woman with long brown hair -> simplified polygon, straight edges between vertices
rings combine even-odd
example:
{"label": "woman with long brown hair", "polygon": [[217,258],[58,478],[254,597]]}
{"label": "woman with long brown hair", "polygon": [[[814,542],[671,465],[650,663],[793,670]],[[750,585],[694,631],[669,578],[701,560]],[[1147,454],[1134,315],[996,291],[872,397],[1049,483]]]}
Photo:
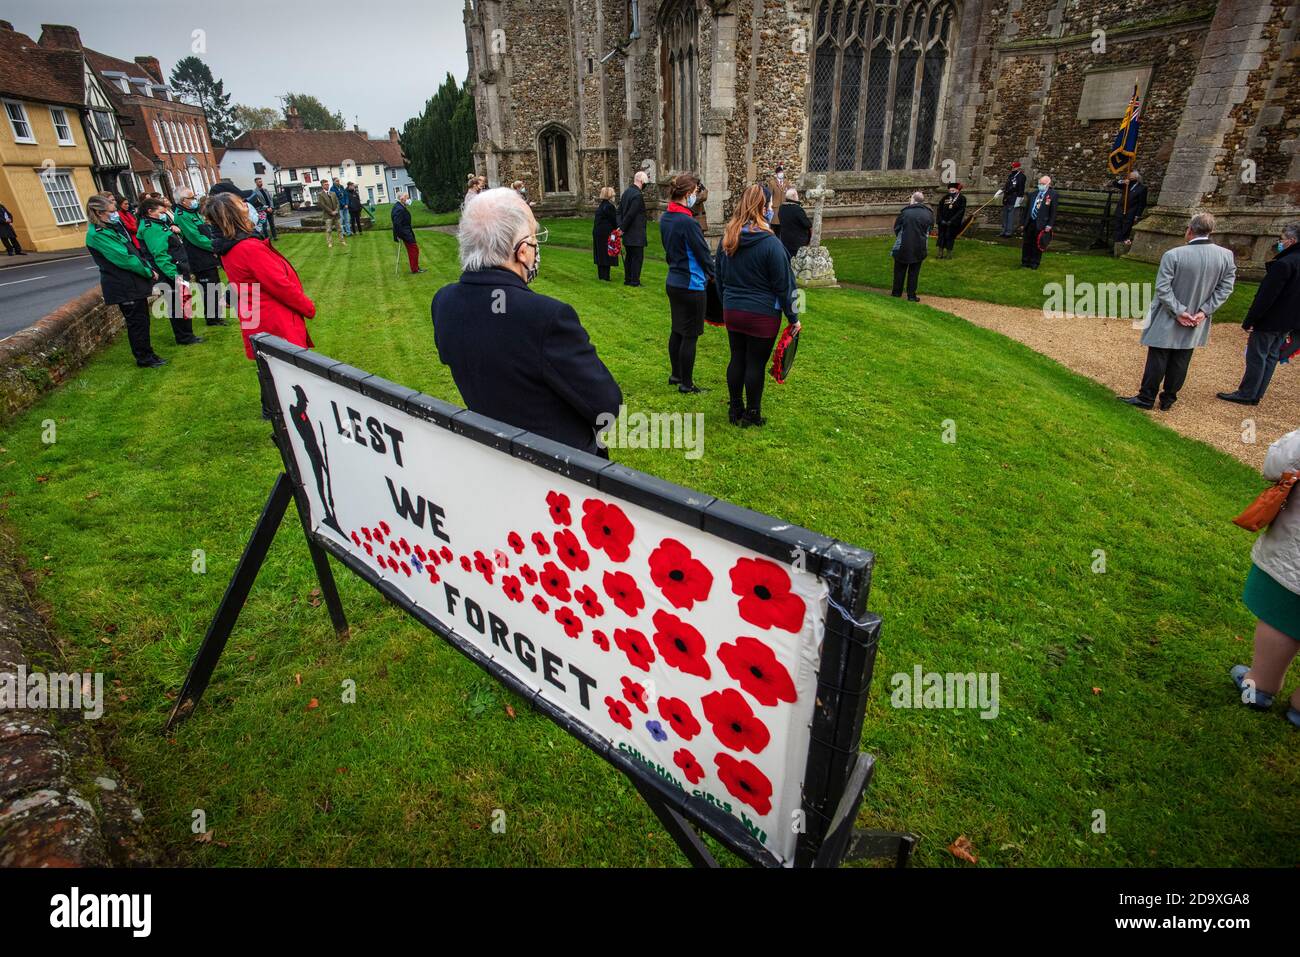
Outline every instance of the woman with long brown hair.
{"label": "woman with long brown hair", "polygon": [[224,192],[210,196],[204,213],[215,232],[212,243],[234,291],[247,358],[254,358],[249,336],[261,332],[268,332],[305,348],[313,345],[304,320],[315,317],[315,305],[305,294],[296,270],[268,241],[255,236],[252,216],[246,203],[240,195]]}
{"label": "woman with long brown hair", "polygon": [[760,426],[767,422],[761,414],[761,402],[766,366],[780,329],[782,313],[796,332],[800,327],[796,301],[797,287],[787,252],[770,227],[771,195],[761,184],[752,184],[744,191],[727,224],[717,252],[715,276],[723,306],[723,318],[729,337],[730,359],[727,371],[730,423],[742,426]]}
{"label": "woman with long brown hair", "polygon": [[674,177],[669,188],[669,205],[659,221],[660,233],[668,268],[666,291],[670,306],[671,326],[668,348],[670,363],[669,385],[677,385],[680,393],[690,394],[703,392],[693,381],[697,341],[702,333],[707,302],[706,287],[713,277],[712,257],[700,226],[691,213],[700,189],[700,180],[694,173],[684,172]]}

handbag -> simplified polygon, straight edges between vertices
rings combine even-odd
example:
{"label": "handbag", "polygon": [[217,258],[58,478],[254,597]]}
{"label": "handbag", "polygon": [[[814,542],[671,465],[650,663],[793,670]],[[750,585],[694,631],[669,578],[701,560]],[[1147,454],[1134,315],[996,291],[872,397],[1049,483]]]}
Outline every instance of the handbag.
{"label": "handbag", "polygon": [[1300,479],[1300,471],[1286,471],[1277,482],[1265,490],[1239,515],[1232,520],[1235,525],[1253,532],[1259,531],[1274,521],[1284,507],[1293,488]]}

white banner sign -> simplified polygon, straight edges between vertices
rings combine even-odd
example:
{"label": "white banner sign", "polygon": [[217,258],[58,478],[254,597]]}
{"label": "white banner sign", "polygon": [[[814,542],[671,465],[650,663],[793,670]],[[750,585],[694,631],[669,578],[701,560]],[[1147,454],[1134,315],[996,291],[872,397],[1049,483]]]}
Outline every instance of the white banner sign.
{"label": "white banner sign", "polygon": [[780,861],[790,865],[802,822],[801,797],[827,604],[827,587],[815,575],[516,458],[268,355],[268,363],[310,510],[310,527],[368,565],[409,599],[545,699],[668,782],[731,816]]}

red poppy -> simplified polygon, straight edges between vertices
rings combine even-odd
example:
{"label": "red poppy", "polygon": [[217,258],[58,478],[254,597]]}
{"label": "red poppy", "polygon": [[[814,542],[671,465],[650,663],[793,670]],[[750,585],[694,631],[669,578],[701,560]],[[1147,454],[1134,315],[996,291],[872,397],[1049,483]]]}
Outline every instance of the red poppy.
{"label": "red poppy", "polygon": [[468,572],[472,570],[472,564],[468,556],[462,555],[460,558],[460,564],[464,571]]}
{"label": "red poppy", "polygon": [[731,795],[751,807],[762,816],[771,812],[772,784],[759,768],[747,760],[739,760],[724,752],[720,752],[713,756],[720,778]]}
{"label": "red poppy", "polygon": [[591,547],[605,551],[611,560],[621,563],[629,557],[631,543],[635,534],[633,525],[622,510],[616,505],[595,499],[586,499],[583,504],[584,515],[582,521],[583,530]]}
{"label": "red poppy", "polygon": [[446,546],[441,546],[440,553],[444,561],[449,562],[449,563],[453,560],[454,556],[453,552]]}
{"label": "red poppy", "polygon": [[539,555],[547,555],[550,551],[550,547],[545,536],[540,532],[536,532],[531,536],[531,540]]}
{"label": "red poppy", "polygon": [[409,555],[411,551],[409,544],[404,537],[399,537],[399,544],[403,552]]}
{"label": "red poppy", "polygon": [[540,581],[542,587],[547,593],[563,602],[567,602],[571,600],[568,574],[553,562],[546,562],[541,570]]}
{"label": "red poppy", "polygon": [[750,694],[762,705],[773,706],[779,701],[794,702],[796,698],[795,686],[786,667],[777,659],[772,649],[754,637],[741,636],[733,643],[724,643],[718,649],[717,655],[731,677],[739,683],[742,689]]}
{"label": "red poppy", "polygon": [[697,784],[705,777],[705,773],[691,752],[683,748],[674,752],[673,758],[674,762],[681,770],[690,783]]}
{"label": "red poppy", "polygon": [[384,543],[384,533],[377,528],[373,532],[373,540],[380,544]]}
{"label": "red poppy", "polygon": [[625,676],[621,680],[623,690],[622,694],[625,699],[636,706],[643,714],[648,712],[648,707],[645,700],[645,687]]}
{"label": "red poppy", "polygon": [[686,702],[678,698],[666,697],[660,697],[658,701],[658,712],[663,719],[668,722],[678,736],[685,740],[689,741],[701,731],[701,727]]}
{"label": "red poppy", "polygon": [[363,546],[368,556],[373,556],[373,546],[368,542],[364,542]]}
{"label": "red poppy", "polygon": [[362,527],[362,533],[367,541],[371,541],[372,537],[371,530],[367,527]]}
{"label": "red poppy", "polygon": [[422,562],[426,562],[428,559],[421,545],[418,544],[414,546],[414,552],[417,558]]}
{"label": "red poppy", "polygon": [[603,586],[606,593],[620,610],[630,617],[635,617],[641,608],[645,608],[645,599],[634,578],[625,572],[606,572],[603,577]]}
{"label": "red poppy", "polygon": [[549,606],[546,600],[541,595],[534,595],[532,601],[535,607],[544,614],[548,611]]}
{"label": "red poppy", "polygon": [[576,616],[570,608],[563,606],[556,610],[555,615],[555,619],[562,625],[567,636],[576,639],[583,629],[583,624],[581,619]]}
{"label": "red poppy", "polygon": [[[439,564],[444,559],[441,559],[438,551],[431,547],[426,554],[426,561],[435,565]],[[450,557],[445,560],[450,561]]]}
{"label": "red poppy", "polygon": [[583,549],[576,535],[570,529],[560,529],[553,537],[558,557],[563,564],[573,571],[586,571],[591,563],[587,551]]}
{"label": "red poppy", "polygon": [[573,598],[582,605],[583,612],[590,618],[600,617],[604,614],[604,610],[595,591],[586,585],[574,591]]}
{"label": "red poppy", "polygon": [[604,702],[609,710],[609,714],[612,720],[630,730],[632,727],[630,710],[627,704],[610,696],[606,696]]}
{"label": "red poppy", "polygon": [[655,659],[655,654],[653,649],[643,633],[634,629],[615,629],[613,637],[616,645],[625,653],[633,667],[648,672],[649,666]]}
{"label": "red poppy", "polygon": [[568,496],[556,491],[550,491],[547,496],[547,500],[551,518],[556,524],[566,526],[571,523],[570,502]]}
{"label": "red poppy", "polygon": [[804,600],[792,593],[789,575],[778,564],[762,559],[740,558],[730,572],[733,593],[740,596],[739,613],[744,620],[758,627],[766,629],[774,626],[790,632],[798,632],[802,625],[805,612]]}
{"label": "red poppy", "polygon": [[649,561],[652,580],[673,606],[690,610],[696,601],[707,600],[713,581],[712,574],[703,563],[693,557],[688,547],[675,539],[667,538],[650,554]]}
{"label": "red poppy", "polygon": [[435,567],[431,565],[426,565],[426,570],[431,584],[436,584],[440,581],[440,577]]}
{"label": "red poppy", "polygon": [[354,544],[360,547],[362,543],[360,537],[355,530],[350,533],[351,540],[353,540]]}
{"label": "red poppy", "polygon": [[520,554],[524,551],[525,545],[522,539],[517,532],[511,531],[508,536],[508,545],[516,554]]}
{"label": "red poppy", "polygon": [[400,555],[401,553],[399,546],[395,540],[390,540],[388,544],[390,551],[395,555]]}
{"label": "red poppy", "polygon": [[728,688],[705,696],[701,702],[705,718],[711,723],[714,734],[723,745],[735,751],[749,750],[757,754],[766,747],[770,739],[770,733],[761,720],[756,717],[744,696],[734,689]]}
{"label": "red poppy", "polygon": [[396,559],[388,555],[387,560],[388,565],[393,572],[399,572],[399,566]]}
{"label": "red poppy", "polygon": [[485,579],[488,584],[492,584],[494,575],[495,567],[492,561],[480,551],[476,551],[475,554],[474,564],[475,570],[479,572]]}
{"label": "red poppy", "polygon": [[507,597],[514,602],[522,602],[524,597],[520,582],[518,578],[514,576],[507,575],[502,577],[502,588]]}
{"label": "red poppy", "polygon": [[384,535],[391,535],[391,529],[386,521],[380,520],[379,527],[381,528]]}
{"label": "red poppy", "polygon": [[654,612],[653,620],[656,630],[652,640],[666,664],[683,672],[708,679],[711,674],[711,668],[705,657],[706,646],[702,635],[692,626],[671,613],[663,610]]}
{"label": "red poppy", "polygon": [[535,571],[530,566],[525,564],[520,566],[520,572],[529,585],[534,585],[537,583],[538,577]]}
{"label": "red poppy", "polygon": [[609,637],[601,630],[593,630],[592,637],[595,644],[604,651],[608,652],[610,649]]}
{"label": "red poppy", "polygon": [[498,548],[493,550],[495,551],[493,557],[496,565],[502,568],[508,568],[510,563],[509,554]]}
{"label": "red poppy", "polygon": [[412,576],[411,575],[411,571],[409,566],[407,562],[403,561],[399,563],[402,573],[408,577]]}

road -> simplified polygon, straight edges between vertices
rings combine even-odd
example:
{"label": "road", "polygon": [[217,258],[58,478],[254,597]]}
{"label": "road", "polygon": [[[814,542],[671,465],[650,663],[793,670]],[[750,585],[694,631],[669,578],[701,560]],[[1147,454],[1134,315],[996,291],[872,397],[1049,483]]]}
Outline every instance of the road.
{"label": "road", "polygon": [[98,272],[89,255],[67,259],[28,264],[0,269],[0,341],[25,328],[75,297],[99,284]]}

